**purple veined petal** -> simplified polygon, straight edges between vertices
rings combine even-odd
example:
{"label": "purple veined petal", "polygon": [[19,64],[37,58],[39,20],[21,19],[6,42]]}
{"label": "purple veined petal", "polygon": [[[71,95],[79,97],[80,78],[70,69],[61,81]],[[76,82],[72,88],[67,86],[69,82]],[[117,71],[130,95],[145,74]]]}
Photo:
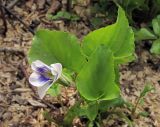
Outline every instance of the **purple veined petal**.
{"label": "purple veined petal", "polygon": [[54,82],[52,81],[48,81],[46,84],[40,87],[38,87],[38,94],[40,98],[40,99],[44,99],[43,98],[48,90],[52,85]]}
{"label": "purple veined petal", "polygon": [[50,78],[46,77],[45,76],[40,74],[36,72],[34,72],[30,75],[29,80],[30,84],[34,85],[32,86],[40,87],[47,83],[47,82],[51,80]]}
{"label": "purple veined petal", "polygon": [[51,71],[50,67],[41,61],[39,60],[35,60],[37,61],[32,62],[31,66],[32,70],[36,71],[37,72],[42,74],[46,73],[51,72]]}
{"label": "purple veined petal", "polygon": [[55,75],[54,81],[55,80],[59,79],[62,73],[62,65],[59,63],[54,63],[56,64],[51,64],[51,68],[50,66],[51,70],[51,72],[54,76]]}

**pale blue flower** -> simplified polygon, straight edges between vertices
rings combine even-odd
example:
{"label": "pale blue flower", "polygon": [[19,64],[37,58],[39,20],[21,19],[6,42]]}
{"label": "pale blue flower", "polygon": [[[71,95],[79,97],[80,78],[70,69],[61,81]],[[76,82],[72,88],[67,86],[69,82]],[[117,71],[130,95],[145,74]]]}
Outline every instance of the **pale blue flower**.
{"label": "pale blue flower", "polygon": [[30,84],[32,84],[34,86],[38,87],[38,94],[41,99],[43,98],[48,90],[52,85],[54,83],[61,77],[62,71],[62,65],[59,63],[52,64],[49,66],[45,64],[41,61],[39,60],[34,61],[31,65],[31,67],[34,72],[30,75],[29,80]]}

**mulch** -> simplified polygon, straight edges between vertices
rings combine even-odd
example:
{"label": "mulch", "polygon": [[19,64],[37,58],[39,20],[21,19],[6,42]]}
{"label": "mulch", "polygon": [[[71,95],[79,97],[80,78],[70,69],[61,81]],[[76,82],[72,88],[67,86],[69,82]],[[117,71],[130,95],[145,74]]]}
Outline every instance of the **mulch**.
{"label": "mulch", "polygon": [[[44,100],[39,100],[37,97],[36,89],[30,87],[27,77],[31,72],[30,66],[27,60],[27,54],[31,46],[33,35],[27,28],[14,17],[11,14],[5,13],[5,16],[7,24],[7,29],[6,36],[4,35],[4,31],[0,31],[0,127],[42,127],[46,126],[51,127],[58,127],[58,122],[62,122],[63,117],[69,107],[70,108],[76,101],[75,95],[78,93],[74,87],[67,88],[63,88],[60,96],[56,97],[52,97],[49,95],[45,96]],[[146,45],[147,41],[137,45],[136,51],[137,57],[137,61],[121,66],[120,71],[121,75],[120,80],[122,95],[125,99],[134,104],[139,95],[146,83],[152,83],[155,89],[155,91],[148,94],[145,98],[143,105],[138,106],[137,114],[139,112],[145,111],[150,114],[146,117],[139,116],[134,119],[134,127],[160,127],[160,111],[159,107],[160,103],[160,57],[151,55]],[[58,4],[59,0],[55,0],[56,5],[55,5],[49,1],[45,4],[43,2],[38,3],[33,0],[29,0],[15,4],[10,10],[16,15],[20,17],[22,21],[26,23],[26,25],[34,30],[41,28],[55,29],[57,30],[68,31],[74,34],[81,39],[85,35],[91,30],[87,19],[89,15],[86,7],[89,6],[89,2],[87,1],[80,3],[82,6],[75,5],[73,11],[83,19],[79,21],[70,22],[62,20],[51,21],[46,18],[46,13],[49,11],[54,13],[60,8]],[[109,119],[103,119],[104,126],[113,127],[127,127],[127,124],[116,117],[112,117]],[[73,125],[77,127],[82,127],[86,125],[78,118],[74,118]],[[62,10],[65,9],[67,2],[65,0],[61,2]],[[3,20],[0,20],[0,29],[4,29]],[[48,114],[53,119],[51,120],[44,114]],[[7,1],[6,4],[11,1]]]}

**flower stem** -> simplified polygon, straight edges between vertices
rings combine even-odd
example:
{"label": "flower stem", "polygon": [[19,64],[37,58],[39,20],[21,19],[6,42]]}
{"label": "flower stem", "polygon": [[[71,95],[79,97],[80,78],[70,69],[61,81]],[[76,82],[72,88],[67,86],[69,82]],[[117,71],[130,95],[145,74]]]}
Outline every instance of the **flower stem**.
{"label": "flower stem", "polygon": [[66,86],[70,86],[70,84],[73,84],[73,81],[63,74],[62,74],[58,82],[63,85]]}

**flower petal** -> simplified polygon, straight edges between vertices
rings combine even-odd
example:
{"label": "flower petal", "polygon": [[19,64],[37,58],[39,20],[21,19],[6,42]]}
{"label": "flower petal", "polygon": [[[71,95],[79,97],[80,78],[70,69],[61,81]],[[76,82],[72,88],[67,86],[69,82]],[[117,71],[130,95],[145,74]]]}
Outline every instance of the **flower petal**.
{"label": "flower petal", "polygon": [[55,79],[53,80],[57,80],[61,75],[62,71],[62,65],[59,63],[55,63],[57,64],[51,64],[51,68],[50,66],[51,70],[51,72],[54,76],[55,74]]}
{"label": "flower petal", "polygon": [[47,83],[49,80],[50,82],[50,78],[46,77],[45,76],[40,74],[36,72],[34,72],[30,75],[29,80],[30,84],[34,85],[32,86],[40,87]]}
{"label": "flower petal", "polygon": [[40,98],[40,99],[44,99],[43,98],[48,90],[52,85],[54,82],[52,81],[48,81],[46,84],[40,87],[38,87],[38,94]]}
{"label": "flower petal", "polygon": [[39,60],[35,60],[37,61],[32,62],[31,67],[33,70],[39,73],[43,74],[51,71],[49,66],[45,64],[41,61]]}

